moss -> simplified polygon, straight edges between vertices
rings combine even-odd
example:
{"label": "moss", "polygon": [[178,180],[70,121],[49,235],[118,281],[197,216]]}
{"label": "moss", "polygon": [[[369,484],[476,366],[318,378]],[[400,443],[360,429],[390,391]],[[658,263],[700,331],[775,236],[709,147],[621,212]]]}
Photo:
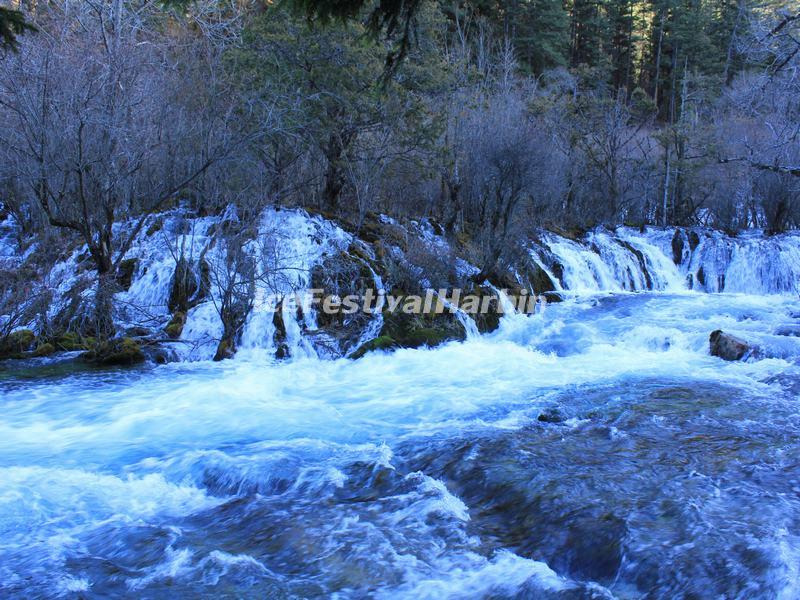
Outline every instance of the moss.
{"label": "moss", "polygon": [[358,359],[364,356],[368,352],[379,350],[386,351],[399,347],[396,341],[390,337],[382,335],[363,344],[348,357],[352,359]]}
{"label": "moss", "polygon": [[186,314],[181,311],[176,311],[173,315],[171,320],[165,328],[165,331],[171,339],[178,339],[181,335],[186,322]]}
{"label": "moss", "polygon": [[431,347],[439,345],[451,339],[450,335],[446,330],[430,328],[421,328],[412,331],[404,340],[404,346],[414,348],[424,346],[429,346]]}
{"label": "moss", "polygon": [[54,345],[50,343],[43,343],[36,348],[34,352],[34,356],[39,357],[43,357],[53,355],[56,351]]}
{"label": "moss", "polygon": [[77,332],[66,332],[56,338],[54,344],[57,350],[69,351],[90,350],[95,344],[95,338],[82,338]]}
{"label": "moss", "polygon": [[25,329],[12,332],[7,338],[4,344],[4,346],[12,352],[25,352],[32,349],[36,341],[36,337],[32,330]]}
{"label": "moss", "polygon": [[217,362],[231,358],[235,355],[236,349],[234,344],[228,340],[222,339],[219,344],[213,360]]}
{"label": "moss", "polygon": [[83,355],[84,360],[99,365],[132,365],[144,362],[145,358],[140,345],[134,340],[130,338],[115,338],[98,343],[93,349]]}
{"label": "moss", "polygon": [[30,351],[34,348],[36,341],[36,336],[31,330],[25,329],[12,332],[4,339],[0,340],[0,360],[11,358],[22,358],[26,352]]}

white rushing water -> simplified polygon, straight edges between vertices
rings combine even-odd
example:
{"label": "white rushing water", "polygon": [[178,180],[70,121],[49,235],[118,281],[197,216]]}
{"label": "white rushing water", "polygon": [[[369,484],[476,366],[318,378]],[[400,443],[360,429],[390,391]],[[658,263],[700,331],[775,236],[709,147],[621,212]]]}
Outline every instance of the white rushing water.
{"label": "white rushing water", "polygon": [[[9,596],[71,594],[166,596],[239,590],[236,595],[361,596],[368,592],[387,597],[461,597],[571,594],[575,597],[636,597],[647,590],[701,589],[746,579],[775,594],[792,584],[796,547],[791,524],[800,514],[795,492],[800,417],[792,390],[775,377],[796,377],[800,339],[774,335],[798,304],[784,297],[643,294],[562,303],[532,317],[508,316],[496,333],[435,349],[372,354],[359,361],[300,358],[282,365],[246,357],[224,364],[176,364],[137,370],[5,379],[0,434],[0,527],[0,584]],[[717,327],[766,342],[781,338],[784,357],[729,364],[707,354],[707,333]],[[681,563],[692,563],[698,581],[680,585],[674,570]],[[540,423],[540,413],[559,410],[559,423]],[[666,540],[676,549],[664,556]],[[729,565],[720,574],[717,559]]]}
{"label": "white rushing water", "polygon": [[[287,268],[281,277],[259,280],[255,308],[246,321],[239,356],[222,364],[208,362],[221,327],[214,303],[220,289],[191,309],[179,346],[190,361],[124,370],[91,370],[63,358],[11,362],[0,365],[0,596],[15,598],[201,597],[486,598],[798,597],[800,498],[800,410],[796,407],[800,384],[800,312],[796,236],[727,238],[705,232],[692,243],[687,232],[675,262],[674,230],[597,230],[578,242],[546,234],[532,253],[568,299],[531,315],[508,314],[496,332],[433,348],[369,354],[360,360],[322,359],[314,315],[283,310],[292,360],[276,361],[274,317],[258,308],[271,292],[286,294],[309,287],[311,267],[351,246],[351,236],[328,222],[297,211],[265,212],[249,255],[268,262],[279,252]],[[121,306],[168,320],[167,298],[178,255],[221,261],[225,247],[210,243],[219,218],[190,218],[177,213],[167,216],[158,232],[144,233],[129,255],[139,259],[130,289],[120,294]],[[708,354],[708,334],[719,328],[764,347],[764,359],[729,363]],[[79,249],[54,271],[74,284]],[[370,321],[358,342],[378,334],[380,319]]]}

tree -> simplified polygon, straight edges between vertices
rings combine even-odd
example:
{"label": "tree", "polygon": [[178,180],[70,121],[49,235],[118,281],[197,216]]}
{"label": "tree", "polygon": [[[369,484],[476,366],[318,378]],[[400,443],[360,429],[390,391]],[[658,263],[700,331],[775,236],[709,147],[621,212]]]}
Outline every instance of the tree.
{"label": "tree", "polygon": [[[221,116],[188,111],[177,95],[180,77],[166,47],[149,38],[140,12],[128,11],[125,2],[76,6],[73,2],[53,3],[39,17],[49,33],[24,42],[18,54],[3,62],[4,75],[0,80],[0,107],[6,127],[0,134],[3,158],[12,165],[31,205],[39,208],[51,226],[75,232],[86,245],[98,275],[95,296],[95,329],[100,338],[114,335],[111,297],[114,292],[116,269],[145,223],[146,215],[166,205],[224,155],[227,139],[215,137]],[[79,22],[83,27],[50,27],[51,22]],[[209,97],[209,107],[216,103]]]}
{"label": "tree", "polygon": [[35,27],[26,21],[22,12],[6,8],[0,7],[0,49],[5,50],[16,50],[18,47],[18,37],[28,31],[35,31]]}

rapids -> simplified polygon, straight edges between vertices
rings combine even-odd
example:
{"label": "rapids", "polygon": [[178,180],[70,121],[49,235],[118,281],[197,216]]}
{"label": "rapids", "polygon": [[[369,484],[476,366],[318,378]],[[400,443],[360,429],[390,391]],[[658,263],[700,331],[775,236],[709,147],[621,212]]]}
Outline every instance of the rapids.
{"label": "rapids", "polygon": [[[356,361],[302,357],[283,363],[252,357],[216,364],[205,362],[181,363],[124,371],[72,371],[59,358],[38,366],[20,362],[3,366],[0,435],[0,586],[4,597],[337,597],[478,598],[796,597],[800,590],[800,495],[800,413],[798,409],[800,338],[774,335],[798,307],[793,296],[620,293],[589,296],[550,306],[534,316],[508,315],[496,333],[433,349],[375,353]],[[772,359],[728,364],[707,354],[708,332],[716,327],[775,345]]]}
{"label": "rapids", "polygon": [[[800,598],[800,336],[800,237],[745,234],[734,239],[711,231],[598,229],[575,241],[546,232],[530,245],[530,255],[566,299],[529,316],[506,314],[496,332],[482,336],[466,321],[467,341],[348,360],[316,331],[315,314],[283,313],[291,359],[275,360],[275,321],[258,307],[269,291],[295,291],[310,286],[309,270],[325,256],[348,249],[355,240],[335,224],[299,211],[265,212],[256,239],[280,239],[268,248],[246,247],[259,262],[282,251],[287,275],[257,286],[254,310],[245,323],[239,355],[223,363],[208,362],[222,326],[214,306],[219,289],[193,307],[176,348],[181,362],[122,370],[89,368],[70,356],[0,362],[0,596],[14,598],[625,598]],[[178,256],[219,264],[226,248],[212,241],[213,230],[236,215],[195,218],[177,212],[164,215],[137,239],[128,256],[138,262],[129,288],[116,296],[121,323],[146,316],[161,327],[171,318],[166,305]],[[61,310],[68,290],[77,289],[83,301],[91,297],[79,247],[55,265],[41,285],[53,288],[52,315]],[[708,335],[719,328],[765,348],[763,359],[728,363],[709,355]],[[27,259],[15,246],[13,222],[0,223],[0,262],[10,268]],[[444,249],[446,243],[425,222],[412,224],[426,244]],[[371,339],[380,329],[380,318],[369,322],[359,340]]]}

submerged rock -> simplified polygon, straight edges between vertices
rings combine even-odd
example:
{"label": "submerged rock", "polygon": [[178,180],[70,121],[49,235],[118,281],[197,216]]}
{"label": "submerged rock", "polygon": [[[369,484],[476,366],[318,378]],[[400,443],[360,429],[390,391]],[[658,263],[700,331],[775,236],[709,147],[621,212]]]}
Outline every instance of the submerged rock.
{"label": "submerged rock", "polygon": [[716,330],[710,334],[709,340],[710,346],[710,353],[727,361],[738,361],[757,354],[757,349],[743,340],[720,330]]}
{"label": "submerged rock", "polygon": [[800,325],[794,324],[788,324],[780,326],[776,329],[775,334],[781,336],[800,337]]}

